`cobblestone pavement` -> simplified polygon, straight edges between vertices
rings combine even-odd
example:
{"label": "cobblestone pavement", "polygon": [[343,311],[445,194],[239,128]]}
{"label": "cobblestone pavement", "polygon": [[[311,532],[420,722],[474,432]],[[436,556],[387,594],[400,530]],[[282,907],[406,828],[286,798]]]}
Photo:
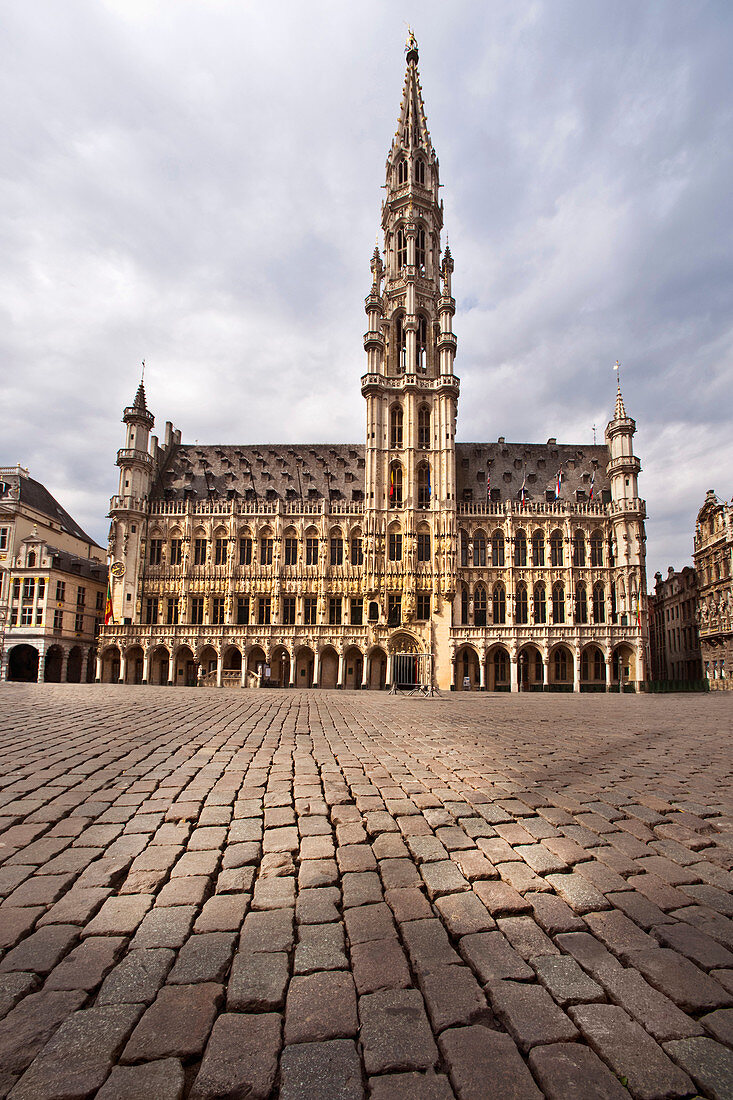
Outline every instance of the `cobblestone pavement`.
{"label": "cobblestone pavement", "polygon": [[733,1097],[733,827],[730,772],[733,696],[456,696],[420,701],[372,693],[191,690],[10,684],[0,690],[0,1097],[14,1100],[278,1098],[282,1100],[484,1100]]}

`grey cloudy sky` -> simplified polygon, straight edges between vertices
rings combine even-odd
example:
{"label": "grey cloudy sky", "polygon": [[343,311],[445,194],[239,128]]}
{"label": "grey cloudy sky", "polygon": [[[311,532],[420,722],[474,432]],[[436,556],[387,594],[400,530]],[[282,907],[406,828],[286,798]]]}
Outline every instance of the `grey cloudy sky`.
{"label": "grey cloudy sky", "polygon": [[648,502],[649,572],[690,561],[695,515],[708,488],[731,495],[733,356],[733,65],[733,7],[728,0],[371,0],[367,3],[227,0],[5,0],[0,10],[0,464],[26,464],[101,544],[106,540],[108,498],[117,488],[115,453],[122,440],[121,409],[133,396],[145,357],[148,400],[161,431],[170,418],[189,442],[362,441],[363,303],[379,216],[385,157],[394,131],[403,79],[406,23],[416,30],[429,126],[440,160],[446,223],[456,267],[460,439],[589,442],[612,414],[617,357],[628,411],[637,419],[642,491]]}

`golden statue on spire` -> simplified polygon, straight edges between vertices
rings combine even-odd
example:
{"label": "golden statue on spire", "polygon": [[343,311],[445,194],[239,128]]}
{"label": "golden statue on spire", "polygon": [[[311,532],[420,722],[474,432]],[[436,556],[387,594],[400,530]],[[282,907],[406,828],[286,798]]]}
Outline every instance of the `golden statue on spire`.
{"label": "golden statue on spire", "polygon": [[413,60],[417,61],[418,57],[418,43],[412,28],[408,26],[408,31],[405,49],[406,49],[408,63]]}

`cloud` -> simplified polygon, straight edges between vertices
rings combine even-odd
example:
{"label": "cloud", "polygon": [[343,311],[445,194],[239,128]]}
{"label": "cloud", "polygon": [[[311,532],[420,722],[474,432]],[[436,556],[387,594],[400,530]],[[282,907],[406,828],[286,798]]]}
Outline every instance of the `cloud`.
{"label": "cloud", "polygon": [[694,515],[711,483],[726,497],[733,489],[717,474],[730,469],[733,249],[730,33],[733,10],[718,2],[608,4],[602,0],[497,0],[492,4],[420,2],[234,4],[224,0],[8,1],[0,14],[0,325],[2,461],[26,463],[98,540],[105,541],[107,500],[116,488],[115,452],[122,440],[121,410],[132,398],[145,357],[147,390],[159,431],[170,418],[190,442],[362,440],[363,306],[389,148],[402,86],[404,22],[414,23],[420,43],[422,81],[432,138],[440,157],[446,225],[456,266],[460,438],[590,441],[612,413],[615,380],[610,366],[619,357],[627,407],[637,421],[643,492],[648,501],[649,572],[690,561]]}

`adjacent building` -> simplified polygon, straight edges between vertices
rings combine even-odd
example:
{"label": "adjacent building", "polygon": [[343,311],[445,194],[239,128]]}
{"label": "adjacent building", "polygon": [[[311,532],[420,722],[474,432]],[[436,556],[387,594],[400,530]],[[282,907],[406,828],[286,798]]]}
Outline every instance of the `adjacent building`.
{"label": "adjacent building", "polygon": [[123,416],[127,434],[118,455],[119,491],[111,500],[109,546],[113,615],[103,632],[96,678],[110,682],[254,686],[501,690],[603,690],[641,686],[646,678],[645,504],[638,492],[639,459],[633,454],[634,421],[625,410],[620,388],[603,443],[456,442],[460,384],[455,372],[453,257],[441,241],[443,218],[438,162],[427,127],[419,79],[417,45],[411,37],[397,130],[388,155],[381,224],[382,244],[371,257],[371,285],[366,296],[365,439],[357,444],[186,445],[169,421],[160,444],[142,384]]}
{"label": "adjacent building", "polygon": [[733,690],[733,503],[719,500],[711,488],[697,516],[693,555],[698,584],[699,628],[703,672],[711,690]]}
{"label": "adjacent building", "polygon": [[688,565],[677,572],[670,565],[666,579],[659,572],[655,574],[655,588],[649,599],[649,611],[651,662],[651,680],[657,684],[671,686],[682,686],[700,682],[703,676],[698,623],[698,588],[696,571]]}
{"label": "adjacent building", "polygon": [[75,682],[93,680],[96,652],[96,638],[103,619],[107,581],[106,552],[92,540],[41,483],[30,477],[29,470],[20,466],[0,467],[0,680]]}

